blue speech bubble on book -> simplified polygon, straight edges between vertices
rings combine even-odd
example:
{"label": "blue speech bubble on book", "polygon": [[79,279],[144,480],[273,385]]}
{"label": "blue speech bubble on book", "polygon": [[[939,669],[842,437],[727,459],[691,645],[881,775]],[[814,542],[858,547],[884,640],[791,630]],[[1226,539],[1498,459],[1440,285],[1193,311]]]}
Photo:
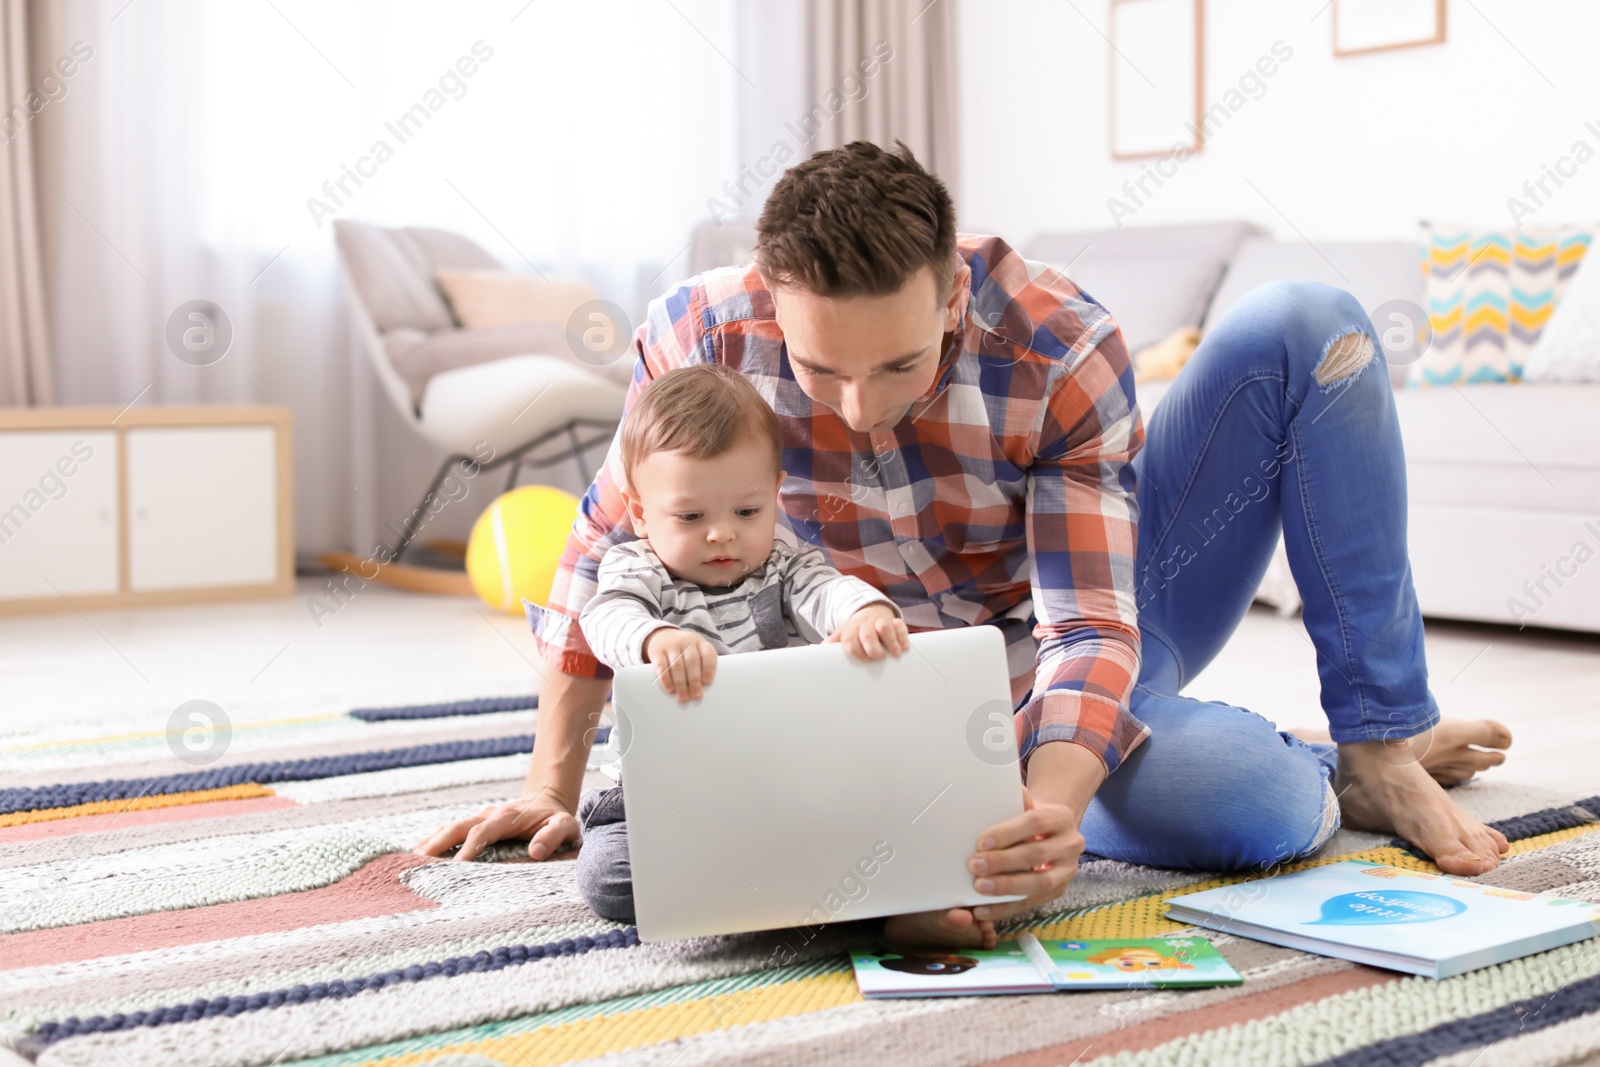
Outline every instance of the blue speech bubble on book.
{"label": "blue speech bubble on book", "polygon": [[1305,925],[1369,925],[1425,922],[1448,918],[1467,910],[1467,904],[1450,897],[1432,893],[1398,890],[1372,890],[1337,895],[1324,901],[1320,918]]}

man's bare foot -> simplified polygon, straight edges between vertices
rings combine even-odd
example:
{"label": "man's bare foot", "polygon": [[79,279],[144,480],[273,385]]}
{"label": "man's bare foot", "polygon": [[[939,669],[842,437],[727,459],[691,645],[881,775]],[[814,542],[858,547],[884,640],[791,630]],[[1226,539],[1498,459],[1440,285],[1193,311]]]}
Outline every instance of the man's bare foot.
{"label": "man's bare foot", "polygon": [[[1505,750],[1512,744],[1511,732],[1502,724],[1493,720],[1470,720],[1443,718],[1430,734],[1421,735],[1413,740],[1423,751],[1419,764],[1441,785],[1452,786],[1469,780],[1477,773],[1505,763]],[[1331,737],[1326,729],[1297,728],[1289,731],[1304,741],[1330,743]]]}
{"label": "man's bare foot", "polygon": [[942,911],[932,911],[894,916],[886,920],[884,934],[889,941],[906,945],[933,945],[992,949],[998,941],[993,922],[976,919],[969,908],[953,908]]}
{"label": "man's bare foot", "polygon": [[[1454,723],[1448,732],[1442,722],[1430,747],[1428,734],[1405,740],[1343,744],[1338,746],[1338,770],[1334,782],[1345,824],[1355,829],[1394,833],[1418,847],[1446,873],[1477,876],[1495,868],[1509,847],[1504,835],[1468,815],[1447,795],[1436,777],[1447,762],[1460,769],[1478,767],[1475,759],[1463,755],[1478,736],[1490,739],[1491,733],[1456,728],[1490,726],[1509,744],[1509,733],[1502,725],[1483,723]],[[1494,764],[1504,760],[1500,753],[1479,753],[1501,757]]]}
{"label": "man's bare foot", "polygon": [[1470,720],[1443,718],[1432,732],[1420,762],[1424,769],[1441,785],[1454,785],[1471,779],[1476,773],[1504,763],[1507,757],[1504,751],[1512,744],[1512,735],[1504,725],[1494,720]]}

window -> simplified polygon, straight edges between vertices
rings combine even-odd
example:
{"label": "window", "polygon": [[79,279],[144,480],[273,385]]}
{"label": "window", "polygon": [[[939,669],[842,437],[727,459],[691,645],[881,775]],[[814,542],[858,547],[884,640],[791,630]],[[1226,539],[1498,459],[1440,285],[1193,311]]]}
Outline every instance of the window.
{"label": "window", "polygon": [[388,224],[430,225],[465,233],[513,268],[585,274],[621,299],[649,296],[650,272],[657,290],[688,270],[684,251],[692,227],[707,216],[705,204],[737,170],[736,97],[741,79],[726,58],[734,53],[734,0],[622,0],[603,4],[511,3],[481,6],[370,2],[241,4],[219,0],[204,8],[204,62],[171,59],[201,73],[191,97],[204,112],[200,151],[191,165],[206,168],[203,235],[221,246],[253,245],[269,256],[288,245],[331,244],[331,218],[353,216]]}

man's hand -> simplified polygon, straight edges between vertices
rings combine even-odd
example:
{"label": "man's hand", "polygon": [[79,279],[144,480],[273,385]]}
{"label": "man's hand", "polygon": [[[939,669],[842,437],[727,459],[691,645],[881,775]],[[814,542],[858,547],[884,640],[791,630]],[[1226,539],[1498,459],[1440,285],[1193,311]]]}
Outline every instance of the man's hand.
{"label": "man's hand", "polygon": [[898,943],[993,948],[998,938],[993,924],[1058,898],[1074,876],[1085,842],[1079,830],[1082,814],[1105,777],[1105,767],[1099,756],[1083,745],[1064,741],[1041,744],[1031,755],[1028,767],[1028,786],[1024,787],[1024,814],[988,829],[980,836],[979,850],[968,859],[976,890],[990,895],[1028,894],[1023,901],[894,916],[886,922],[884,936]]}
{"label": "man's hand", "polygon": [[1030,755],[1024,792],[1024,814],[988,829],[980,838],[977,851],[969,860],[969,870],[974,876],[974,886],[980,893],[1028,895],[1023,901],[976,907],[972,911],[978,920],[999,921],[1059,898],[1076,873],[1085,842],[1080,830],[1082,816],[1105,777],[1105,765],[1091,749],[1077,743],[1064,741],[1041,744]]}
{"label": "man's hand", "polygon": [[703,696],[703,687],[713,682],[717,660],[717,651],[710,641],[698,634],[676,627],[661,627],[647,636],[643,648],[645,660],[655,665],[657,677],[665,691],[676,695],[680,703]]}
{"label": "man's hand", "polygon": [[895,916],[887,920],[883,935],[893,943],[930,944],[992,949],[998,941],[994,924],[1058,898],[1077,872],[1078,859],[1084,848],[1077,811],[1064,804],[1039,804],[1027,786],[1023,786],[1025,814],[985,830],[968,864],[977,892],[994,895],[1027,894],[1026,900]]}
{"label": "man's hand", "polygon": [[965,908],[956,908],[891,917],[885,924],[884,936],[894,943],[942,945],[992,949],[999,940],[994,924],[1058,898],[1077,872],[1078,859],[1084,847],[1075,810],[1064,804],[1039,804],[1024,785],[1024,814],[986,830],[968,864],[977,892],[996,895],[1027,894],[1026,900]]}
{"label": "man's hand", "polygon": [[605,697],[612,684],[610,678],[588,678],[552,670],[540,686],[536,728],[538,739],[520,799],[486,807],[474,815],[441,828],[417,845],[414,851],[438,857],[459,844],[458,860],[473,860],[489,845],[505,839],[531,838],[527,852],[534,861],[547,859],[578,839],[581,828],[573,814],[580,794],[594,729],[598,726]]}
{"label": "man's hand", "polygon": [[413,851],[427,855],[440,856],[458,843],[461,847],[454,859],[464,861],[475,859],[487,846],[504,839],[531,838],[528,849],[529,857],[538,861],[550,857],[579,838],[579,822],[566,807],[546,797],[537,796],[490,807],[471,817],[443,827],[414,847]]}
{"label": "man's hand", "polygon": [[909,637],[907,625],[889,604],[875,602],[864,606],[853,613],[831,634],[826,638],[825,643],[842,643],[850,657],[866,660],[876,660],[890,654],[898,656],[909,649]]}
{"label": "man's hand", "polygon": [[979,841],[979,850],[969,859],[968,869],[974,876],[974,889],[984,894],[1026,894],[1026,900],[974,907],[974,918],[990,922],[1006,919],[1060,897],[1076,873],[1085,842],[1079,830],[1079,813],[1065,804],[1040,804],[1025,785],[1024,792],[1024,814],[989,829]]}

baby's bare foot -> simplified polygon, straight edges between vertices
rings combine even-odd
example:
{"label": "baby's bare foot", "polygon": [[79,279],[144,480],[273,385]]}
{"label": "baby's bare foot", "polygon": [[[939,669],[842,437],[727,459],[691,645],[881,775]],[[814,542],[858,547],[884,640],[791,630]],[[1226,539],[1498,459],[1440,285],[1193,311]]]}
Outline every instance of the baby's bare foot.
{"label": "baby's bare foot", "polygon": [[954,908],[945,910],[923,912],[894,916],[886,920],[884,932],[886,938],[892,942],[907,945],[933,945],[992,949],[998,941],[993,922],[976,919],[969,908]]}

